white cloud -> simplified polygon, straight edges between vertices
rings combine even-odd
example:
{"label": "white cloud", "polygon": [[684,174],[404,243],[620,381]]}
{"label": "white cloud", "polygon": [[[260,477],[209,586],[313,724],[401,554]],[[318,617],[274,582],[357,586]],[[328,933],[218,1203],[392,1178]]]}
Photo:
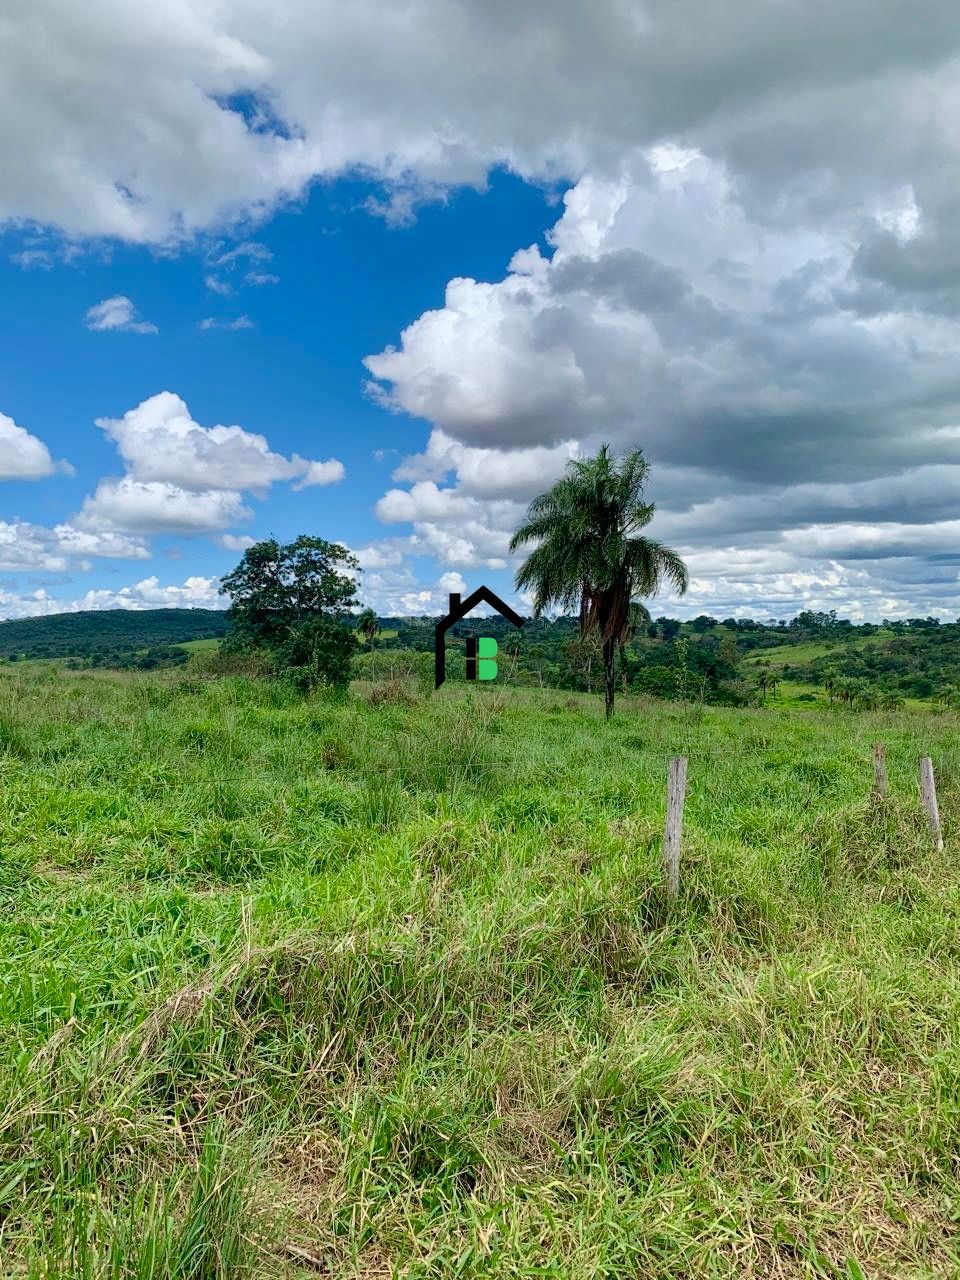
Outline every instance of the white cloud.
{"label": "white cloud", "polygon": [[226,549],[231,551],[242,552],[255,544],[257,540],[253,537],[248,535],[243,535],[223,534],[217,540],[220,545]]}
{"label": "white cloud", "polygon": [[24,270],[36,269],[46,271],[52,270],[53,265],[53,255],[45,249],[28,248],[10,255],[10,261]]}
{"label": "white cloud", "polygon": [[230,331],[250,330],[255,327],[249,316],[243,314],[231,320],[221,319],[213,317],[206,317],[200,321],[198,327],[204,331],[219,329]]}
{"label": "white cloud", "polygon": [[363,547],[351,549],[362,570],[376,570],[399,567],[403,562],[405,554],[409,549],[408,539],[393,539],[379,541]]}
{"label": "white cloud", "polygon": [[[555,479],[568,458],[610,439],[617,447],[642,446],[653,464],[652,496],[660,505],[653,531],[693,557],[705,544],[790,550],[784,581],[800,609],[816,601],[841,607],[931,611],[954,594],[954,572],[933,558],[949,554],[947,523],[960,504],[960,386],[954,367],[960,321],[941,310],[896,309],[866,317],[846,302],[856,245],[835,226],[770,228],[751,216],[727,170],[694,149],[636,156],[614,179],[585,178],[565,197],[565,212],[550,234],[551,258],[532,248],[518,252],[501,283],[453,280],[441,309],[425,313],[402,333],[400,345],[366,360],[382,402],[434,424],[425,452],[405,460],[393,475],[407,486],[388,490],[375,509],[383,522],[412,524],[413,537],[447,564],[466,566],[507,561],[506,543],[527,499]],[[777,594],[761,576],[736,578],[715,568],[697,575],[684,608],[696,612],[718,582],[730,607]],[[893,214],[903,234],[918,234],[903,200]]]}
{"label": "white cloud", "polygon": [[142,534],[177,532],[187,534],[215,533],[251,519],[254,513],[244,502],[245,491],[263,497],[277,481],[297,482],[295,487],[334,483],[346,474],[339,460],[312,461],[295,454],[289,457],[271,451],[265,437],[236,426],[204,427],[194,421],[184,400],[170,392],[162,392],[145,400],[119,418],[97,418],[97,424],[117,446],[126,474],[101,480],[94,494],[86,499],[76,521],[80,528],[99,531],[119,530]]}
{"label": "white cloud", "polygon": [[340,482],[345,476],[345,468],[339,460],[332,459],[322,462],[310,462],[301,478],[294,482],[293,487],[296,490],[314,486],[323,486]]}
{"label": "white cloud", "polygon": [[[465,0],[400,0],[394,5],[278,0],[268,13],[248,0],[144,6],[43,0],[8,19],[0,49],[0,164],[18,179],[0,190],[0,221],[164,246],[249,226],[320,176],[359,172],[384,183],[368,207],[397,224],[459,184],[482,188],[492,167],[571,186],[547,256],[521,247],[503,281],[451,280],[443,306],[412,321],[393,348],[369,358],[375,393],[386,406],[427,420],[433,432],[424,453],[405,462],[377,509],[382,520],[404,524],[412,550],[434,552],[446,566],[502,563],[508,527],[536,482],[547,483],[569,454],[609,439],[619,446],[641,443],[653,459],[659,528],[695,556],[707,542],[768,554],[794,539],[788,577],[798,592],[846,593],[848,601],[919,602],[953,590],[932,525],[948,519],[960,443],[960,379],[955,371],[960,305],[960,238],[957,217],[960,27],[952,0],[927,0],[922,21],[896,0],[747,0],[723,7],[700,0],[642,6],[618,0],[516,7]],[[269,275],[270,249],[249,239],[206,255],[212,277],[251,284]],[[203,322],[211,329],[250,322],[243,317]]]}
{"label": "white cloud", "polygon": [[159,331],[154,324],[136,319],[136,310],[131,300],[123,295],[116,295],[90,307],[86,313],[86,327],[95,331],[113,331],[143,334],[155,334]]}
{"label": "white cloud", "polygon": [[212,533],[253,518],[253,512],[244,505],[241,493],[223,489],[188,490],[176,484],[158,480],[141,481],[129,475],[120,478],[106,478],[99,483],[93,496],[86,499],[75,521],[80,528],[98,532],[114,530],[143,534],[176,533],[193,534]]}
{"label": "white cloud", "polygon": [[233,287],[230,283],[211,273],[204,276],[204,282],[206,286],[210,291],[223,296],[230,296],[234,291]]}
{"label": "white cloud", "polygon": [[[457,572],[447,571],[432,583],[419,579],[408,567],[376,569],[364,573],[360,590],[363,603],[374,609],[382,616],[436,616],[447,613],[450,591],[463,593],[469,589],[466,579]],[[506,599],[509,604],[512,598],[507,592]]]}
{"label": "white cloud", "polygon": [[104,417],[97,419],[97,424],[116,445],[130,477],[138,481],[158,481],[196,490],[248,490],[262,495],[277,481],[297,481],[303,484],[331,483],[344,477],[343,465],[334,459],[323,462],[310,461],[295,454],[289,458],[270,450],[266,437],[235,425],[204,427],[193,420],[184,399],[166,390],[147,399],[117,419]]}
{"label": "white cloud", "polygon": [[54,463],[47,446],[8,416],[0,413],[0,479],[34,479],[48,477],[57,471],[72,472],[71,464],[64,462]]}
{"label": "white cloud", "polygon": [[279,283],[280,277],[273,273],[267,272],[248,272],[244,277],[244,282],[255,287],[260,287]]}
{"label": "white cloud", "polygon": [[611,173],[630,149],[656,146],[662,168],[682,170],[683,147],[700,146],[735,162],[745,198],[768,207],[771,219],[828,214],[839,199],[889,208],[921,159],[925,187],[936,196],[955,187],[955,66],[960,36],[950,0],[927,0],[922,21],[894,0],[783,0],[747,0],[723,8],[698,0],[640,7],[617,0],[558,0],[548,6],[491,5],[469,0],[400,0],[388,9],[372,0],[345,6],[330,0],[277,0],[268,16],[250,0],[226,0],[214,6],[171,0],[160,9],[95,0],[81,9],[65,0],[11,10],[0,55],[0,154],[5,172],[18,175],[0,195],[0,218],[60,226],[70,235],[111,235],[138,242],[165,242],[272,208],[279,199],[300,195],[313,178],[360,170],[383,177],[387,190],[375,207],[400,222],[422,201],[464,182],[480,187],[495,165],[537,178]]}
{"label": "white cloud", "polygon": [[218,592],[219,578],[190,576],[180,585],[161,586],[157,577],[153,576],[115,591],[106,589],[91,589],[80,597],[69,599],[56,598],[43,588],[27,593],[0,589],[0,618],[15,618],[92,610],[117,609],[139,610],[161,608],[226,608],[228,603]]}
{"label": "white cloud", "polygon": [[145,559],[150,555],[141,540],[117,533],[86,530],[69,521],[50,528],[15,518],[9,521],[0,519],[0,571],[41,570],[51,572],[64,572],[74,567],[89,568],[93,558]]}
{"label": "white cloud", "polygon": [[240,263],[263,263],[270,262],[273,257],[272,251],[265,245],[256,241],[245,241],[227,250],[218,250],[211,258],[217,267],[231,269]]}

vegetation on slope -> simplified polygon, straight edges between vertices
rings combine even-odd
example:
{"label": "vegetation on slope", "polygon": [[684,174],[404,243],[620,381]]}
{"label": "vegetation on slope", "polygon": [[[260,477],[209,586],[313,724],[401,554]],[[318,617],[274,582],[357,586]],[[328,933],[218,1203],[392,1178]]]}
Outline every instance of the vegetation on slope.
{"label": "vegetation on slope", "polygon": [[[434,699],[366,686],[340,702],[297,698],[281,685],[253,680],[77,674],[21,664],[0,671],[0,965],[0,1249],[6,1275],[212,1280],[284,1276],[534,1277],[921,1277],[957,1275],[960,891],[954,831],[960,806],[960,739],[956,715],[771,712],[624,700],[608,725],[599,700],[549,692],[446,689]],[[671,910],[661,896],[658,864],[666,759],[677,751],[691,758],[681,899]],[[935,756],[948,844],[942,857],[931,852],[916,800],[916,761],[923,752]],[[868,801],[871,741],[886,741],[892,792],[884,809]]]}
{"label": "vegetation on slope", "polygon": [[75,612],[0,622],[0,657],[8,660],[33,659],[81,659],[93,666],[117,667],[146,650],[165,650],[190,641],[224,636],[229,627],[223,610],[161,608],[149,610],[129,610],[121,609]]}

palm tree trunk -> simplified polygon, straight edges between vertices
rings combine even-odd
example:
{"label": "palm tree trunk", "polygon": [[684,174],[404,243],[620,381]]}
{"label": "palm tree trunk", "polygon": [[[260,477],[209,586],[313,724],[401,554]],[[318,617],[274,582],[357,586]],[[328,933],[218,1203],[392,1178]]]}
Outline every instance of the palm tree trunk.
{"label": "palm tree trunk", "polygon": [[612,637],[603,643],[603,656],[605,680],[605,704],[606,718],[611,719],[614,710],[615,682],[614,657],[615,647],[615,641]]}

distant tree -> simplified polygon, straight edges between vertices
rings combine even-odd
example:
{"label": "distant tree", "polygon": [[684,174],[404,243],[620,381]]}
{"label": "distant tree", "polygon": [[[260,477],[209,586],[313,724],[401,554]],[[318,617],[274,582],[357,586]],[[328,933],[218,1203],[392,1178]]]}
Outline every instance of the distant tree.
{"label": "distant tree", "polygon": [[375,612],[370,608],[366,608],[359,615],[357,621],[357,629],[364,638],[369,647],[373,648],[373,642],[380,632],[381,628]]}
{"label": "distant tree", "polygon": [[344,546],[304,535],[285,545],[270,538],[247,548],[239,565],[222,579],[221,592],[231,597],[228,618],[232,627],[225,644],[235,650],[268,649],[281,670],[287,671],[299,686],[307,689],[321,682],[342,686],[348,678],[349,657],[355,650],[354,636],[345,623],[348,610],[355,605],[357,561]]}
{"label": "distant tree", "polygon": [[697,633],[702,633],[712,629],[719,625],[718,620],[708,615],[700,615],[693,619],[691,625],[693,630]]}
{"label": "distant tree", "polygon": [[760,671],[757,681],[757,686],[760,696],[761,703],[765,704],[768,693],[769,694],[775,693],[779,683],[778,677],[771,671],[764,669]]}
{"label": "distant tree", "polygon": [[532,591],[536,617],[553,602],[568,610],[578,604],[581,636],[597,631],[601,639],[605,684],[605,705],[608,719],[614,711],[614,660],[616,646],[635,596],[652,596],[666,579],[681,593],[686,589],[688,576],[685,564],[675,551],[638,533],[652,520],[655,508],[644,500],[644,486],[651,470],[641,450],[633,450],[618,461],[604,444],[595,457],[570,461],[565,476],[531,503],[526,516],[514,535],[509,548],[514,551],[532,542],[537,544],[516,575],[517,588]]}
{"label": "distant tree", "polygon": [[652,620],[648,609],[640,601],[633,601],[630,605],[621,630],[617,637],[623,687],[626,693],[627,677],[625,657],[626,646],[633,640],[639,628],[648,626]]}
{"label": "distant tree", "polygon": [[358,570],[358,563],[345,547],[319,538],[301,536],[291,543],[281,544],[275,539],[262,540],[246,550],[238,566],[221,579],[220,593],[230,597],[228,616],[231,626],[229,641],[232,647],[259,647],[274,648],[287,640],[293,628],[317,616],[343,617],[355,603],[356,582],[349,572]]}

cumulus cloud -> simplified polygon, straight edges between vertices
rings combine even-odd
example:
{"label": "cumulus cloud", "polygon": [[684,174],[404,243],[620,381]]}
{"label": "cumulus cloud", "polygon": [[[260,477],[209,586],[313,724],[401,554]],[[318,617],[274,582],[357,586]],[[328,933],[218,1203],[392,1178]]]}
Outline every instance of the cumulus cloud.
{"label": "cumulus cloud", "polygon": [[[470,0],[401,0],[394,5],[279,0],[269,11],[244,0],[200,8],[189,0],[154,9],[95,0],[80,11],[63,0],[45,0],[9,20],[0,52],[0,161],[18,177],[0,192],[0,220],[58,227],[69,236],[110,236],[141,243],[176,243],[205,230],[248,225],[318,177],[359,171],[384,183],[370,210],[400,224],[459,183],[482,187],[492,166],[570,187],[547,249],[521,246],[503,280],[452,279],[442,307],[412,320],[393,348],[369,356],[372,393],[388,408],[429,422],[430,442],[401,466],[376,511],[419,553],[431,550],[447,568],[504,563],[506,535],[537,479],[547,482],[569,456],[602,440],[643,445],[654,463],[658,526],[692,557],[716,546],[771,556],[798,601],[918,609],[953,599],[938,526],[950,523],[960,452],[960,377],[955,370],[960,304],[958,213],[960,28],[952,0],[928,0],[921,21],[896,0],[747,0],[723,7],[700,0],[492,5]],[[210,276],[237,283],[268,275],[269,249],[249,239],[208,253]],[[732,609],[749,600],[750,577],[711,564],[695,580],[705,599],[713,582]]]}
{"label": "cumulus cloud", "polygon": [[0,571],[41,570],[51,572],[65,572],[72,568],[89,568],[94,558],[148,559],[149,552],[141,540],[111,531],[94,531],[83,528],[72,522],[61,523],[51,528],[15,518],[11,520],[0,520]]}
{"label": "cumulus cloud", "polygon": [[96,531],[119,530],[142,534],[177,533],[192,534],[211,533],[253,518],[253,511],[244,504],[241,494],[227,490],[187,490],[175,484],[157,480],[141,481],[129,476],[102,480],[93,495],[85,500],[76,522],[79,527]]}
{"label": "cumulus cloud", "polygon": [[97,419],[97,425],[114,442],[130,476],[138,481],[162,481],[192,489],[250,490],[262,494],[275,482],[298,480],[313,484],[336,482],[345,474],[339,461],[312,462],[294,454],[291,459],[270,450],[266,437],[235,425],[204,427],[194,421],[184,400],[172,392],[162,392],[147,399],[117,419],[105,417]]}
{"label": "cumulus cloud", "polygon": [[922,21],[894,0],[748,0],[721,7],[699,0],[644,5],[598,0],[587,9],[575,0],[507,7],[470,0],[400,0],[388,9],[372,0],[345,6],[330,0],[278,0],[267,15],[250,0],[227,0],[213,7],[173,0],[160,10],[97,0],[79,10],[67,0],[46,0],[8,17],[0,64],[0,154],[6,172],[18,174],[0,196],[0,217],[58,225],[72,235],[110,235],[141,242],[172,240],[300,194],[311,179],[360,169],[385,180],[384,214],[402,222],[422,199],[466,182],[479,186],[497,164],[538,179],[611,173],[630,149],[674,142],[697,145],[732,163],[750,206],[767,208],[771,220],[828,218],[839,201],[869,202],[910,180],[921,148],[924,184],[916,199],[946,223],[945,203],[956,182],[956,65],[960,36],[951,0],[927,0]]}
{"label": "cumulus cloud", "polygon": [[116,295],[90,307],[85,316],[87,328],[97,332],[113,331],[143,334],[155,334],[159,331],[154,324],[136,319],[136,310],[131,300],[123,295]]}
{"label": "cumulus cloud", "polygon": [[236,426],[204,427],[193,420],[185,401],[171,392],[162,392],[142,402],[119,418],[97,418],[97,424],[116,445],[127,474],[102,480],[93,495],[86,500],[76,522],[83,528],[124,530],[142,534],[166,532],[211,533],[251,519],[253,514],[242,498],[245,491],[261,497],[278,481],[295,482],[296,487],[337,483],[346,473],[336,458],[321,462],[272,452],[265,437]]}
{"label": "cumulus cloud", "polygon": [[337,483],[343,479],[346,473],[342,461],[331,459],[323,462],[310,462],[302,474],[293,484],[294,490],[300,490],[307,487],[327,485]]}
{"label": "cumulus cloud", "polygon": [[[655,532],[691,555],[708,544],[778,548],[789,558],[779,563],[798,608],[813,603],[951,612],[955,582],[943,569],[924,577],[917,566],[945,552],[937,526],[960,510],[960,380],[954,364],[960,323],[940,306],[922,309],[898,299],[867,315],[851,304],[852,282],[862,270],[852,221],[847,228],[769,226],[752,213],[727,167],[692,148],[638,154],[610,179],[587,177],[565,195],[565,212],[551,232],[549,257],[535,246],[518,252],[501,282],[450,281],[443,308],[425,313],[404,331],[398,345],[366,360],[375,394],[386,406],[434,424],[426,450],[406,460],[393,474],[408,486],[387,491],[376,508],[382,521],[407,524],[448,563],[476,564],[500,557],[523,501],[554,478],[569,457],[609,439],[618,447],[641,445],[654,465]],[[904,245],[920,226],[903,199],[882,213]],[[729,584],[723,599],[745,603],[769,588],[711,570]],[[691,587],[687,607],[697,612],[711,594],[701,573]]]}
{"label": "cumulus cloud", "polygon": [[[450,591],[464,593],[468,588],[467,580],[457,571],[446,571],[433,581],[425,581],[404,565],[399,567],[372,568],[364,573],[362,584],[363,603],[373,608],[382,616],[437,616],[447,613]],[[507,591],[504,598],[509,602],[514,599]]]}
{"label": "cumulus cloud", "polygon": [[35,479],[47,477],[59,470],[69,473],[73,470],[68,462],[54,463],[47,446],[40,440],[18,425],[11,417],[0,413],[0,479]]}
{"label": "cumulus cloud", "polygon": [[255,544],[257,540],[253,537],[249,535],[243,535],[223,534],[217,540],[219,544],[226,549],[231,551],[242,552]]}

